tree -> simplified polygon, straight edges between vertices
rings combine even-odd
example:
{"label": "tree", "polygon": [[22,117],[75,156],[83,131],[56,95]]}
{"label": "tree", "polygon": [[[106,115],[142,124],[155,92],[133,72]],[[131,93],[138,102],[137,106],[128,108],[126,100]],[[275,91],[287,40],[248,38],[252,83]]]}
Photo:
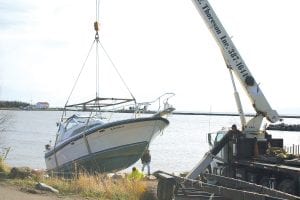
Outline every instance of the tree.
{"label": "tree", "polygon": [[25,102],[15,101],[0,101],[0,108],[23,108],[29,106],[30,104]]}

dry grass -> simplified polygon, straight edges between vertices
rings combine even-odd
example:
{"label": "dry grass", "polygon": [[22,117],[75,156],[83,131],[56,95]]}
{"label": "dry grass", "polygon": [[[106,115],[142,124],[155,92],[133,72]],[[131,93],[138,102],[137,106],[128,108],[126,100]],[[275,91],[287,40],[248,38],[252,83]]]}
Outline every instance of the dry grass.
{"label": "dry grass", "polygon": [[[143,195],[146,190],[146,183],[142,181],[132,181],[125,179],[120,179],[114,180],[106,178],[102,178],[97,176],[89,176],[85,175],[80,177],[76,180],[65,180],[57,178],[48,178],[40,181],[49,185],[53,187],[59,191],[61,195],[79,195],[83,197],[102,200],[141,200]],[[26,188],[34,188],[36,182],[32,179],[14,179],[10,183]]]}
{"label": "dry grass", "polygon": [[[80,175],[76,178],[70,179],[65,179],[57,177],[45,177],[44,174],[35,172],[31,177],[23,179],[14,179],[10,180],[10,183],[26,188],[34,188],[37,182],[42,182],[58,190],[61,195],[79,195],[83,197],[101,200],[142,200],[144,195],[147,191],[147,181],[133,181],[126,178],[120,178],[116,179],[107,177],[103,175],[90,175],[85,173]],[[11,168],[0,158],[0,172],[4,172],[7,178]]]}
{"label": "dry grass", "polygon": [[100,199],[106,199],[115,200],[113,199],[136,200],[141,199],[141,197],[146,190],[146,186],[145,182],[141,181],[130,181],[125,178],[119,179],[113,179],[105,177],[102,175],[94,175],[92,176],[87,174],[83,174],[76,179],[69,180],[67,181],[62,179],[56,178],[52,178],[44,179],[43,182],[57,189],[62,193],[67,194],[78,194],[84,197],[90,197]]}
{"label": "dry grass", "polygon": [[0,156],[0,173],[5,174],[3,175],[7,175],[10,171],[11,167],[5,163],[4,159]]}
{"label": "dry grass", "polygon": [[40,176],[36,176],[32,178],[28,179],[15,179],[10,182],[14,184],[22,187],[29,188],[33,188],[37,182],[42,182],[58,190],[61,195],[79,195],[83,197],[101,200],[142,200],[144,195],[147,190],[147,185],[145,181],[135,181],[129,180],[125,178],[115,179],[109,178],[102,175],[94,175],[82,174],[76,178],[67,180],[62,178],[54,177],[44,178]]}

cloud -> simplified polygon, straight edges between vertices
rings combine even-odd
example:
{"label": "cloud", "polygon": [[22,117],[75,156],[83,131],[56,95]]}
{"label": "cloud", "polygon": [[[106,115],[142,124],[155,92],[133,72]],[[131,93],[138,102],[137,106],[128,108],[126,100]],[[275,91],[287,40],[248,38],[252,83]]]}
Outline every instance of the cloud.
{"label": "cloud", "polygon": [[0,0],[0,31],[15,30],[28,24],[28,18],[30,18],[30,13],[34,10],[34,6],[29,2],[31,1],[14,0],[10,1]]}
{"label": "cloud", "polygon": [[[236,110],[232,94],[232,86],[220,51],[204,23],[191,2],[170,0],[145,2],[134,0],[127,1],[102,1],[100,8],[100,38],[102,43],[137,99],[148,100],[156,97],[165,92],[175,92],[177,101],[174,106],[179,105],[178,109],[191,110],[207,110],[211,105],[214,110]],[[9,98],[26,96],[30,92],[32,99],[39,98],[46,99],[40,101],[56,101],[58,105],[63,105],[85,58],[94,36],[93,23],[95,19],[95,2],[78,0],[54,0],[50,1],[30,0],[0,0],[0,87],[2,87],[2,97]],[[268,0],[258,8],[248,9],[256,3],[240,3],[234,0],[223,2],[215,2],[216,11],[228,32],[234,35],[233,39],[255,78],[261,85],[262,91],[276,110],[283,104],[282,96],[289,96],[291,107],[299,102],[300,97],[295,90],[299,82],[297,77],[299,62],[297,55],[299,29],[295,28],[295,23],[294,19],[298,19],[297,0],[291,1],[288,14],[279,15],[276,13],[283,11],[279,4],[274,3],[271,11],[267,6],[273,1]],[[257,15],[250,14],[252,9],[256,9]],[[245,106],[253,110],[248,101]],[[269,15],[264,15],[267,7]],[[86,88],[95,87],[93,83]],[[241,93],[242,101],[245,94]],[[106,78],[112,76],[105,74]],[[59,90],[59,95],[54,95]]]}

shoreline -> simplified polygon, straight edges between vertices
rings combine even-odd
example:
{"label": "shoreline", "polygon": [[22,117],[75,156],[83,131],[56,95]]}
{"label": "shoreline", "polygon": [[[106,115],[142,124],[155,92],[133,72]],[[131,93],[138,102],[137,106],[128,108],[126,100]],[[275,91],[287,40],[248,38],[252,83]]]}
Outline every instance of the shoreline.
{"label": "shoreline", "polygon": [[[239,116],[239,114],[237,113],[218,112],[206,112],[188,111],[175,111],[171,113],[173,114],[171,115],[192,115],[211,116]],[[0,108],[0,110],[17,111],[62,111],[65,109],[61,108],[60,108],[56,107],[58,108],[39,109],[27,109],[29,110],[18,108]],[[300,119],[300,115],[290,114],[285,114],[278,116],[281,118],[291,118]],[[133,113],[133,111],[129,110],[123,110],[119,111],[114,111],[117,113]],[[140,113],[147,114],[153,114],[157,112],[155,111],[145,111]],[[252,117],[256,115],[254,114],[249,113],[244,115],[247,117]],[[89,110],[85,111],[88,112],[88,111]],[[79,111],[77,112],[82,112],[80,111]]]}

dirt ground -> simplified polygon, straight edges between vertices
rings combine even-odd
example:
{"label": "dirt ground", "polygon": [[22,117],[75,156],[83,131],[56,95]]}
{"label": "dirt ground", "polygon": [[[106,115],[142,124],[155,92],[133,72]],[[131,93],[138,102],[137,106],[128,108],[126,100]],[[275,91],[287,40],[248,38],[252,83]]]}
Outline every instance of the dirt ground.
{"label": "dirt ground", "polygon": [[0,183],[0,199],[3,200],[74,200],[82,200],[86,198],[84,198],[76,196],[66,196],[68,197],[60,196],[58,195],[50,192],[46,192],[34,190],[31,190],[14,186],[9,185],[5,183]]}
{"label": "dirt ground", "polygon": [[[50,192],[36,190],[23,188],[17,186],[13,186],[6,183],[0,181],[0,199],[3,200],[86,200],[87,198],[82,197],[74,195],[68,196],[63,196]],[[157,183],[156,181],[148,181],[148,184],[149,190],[153,190],[156,191],[156,187]]]}

